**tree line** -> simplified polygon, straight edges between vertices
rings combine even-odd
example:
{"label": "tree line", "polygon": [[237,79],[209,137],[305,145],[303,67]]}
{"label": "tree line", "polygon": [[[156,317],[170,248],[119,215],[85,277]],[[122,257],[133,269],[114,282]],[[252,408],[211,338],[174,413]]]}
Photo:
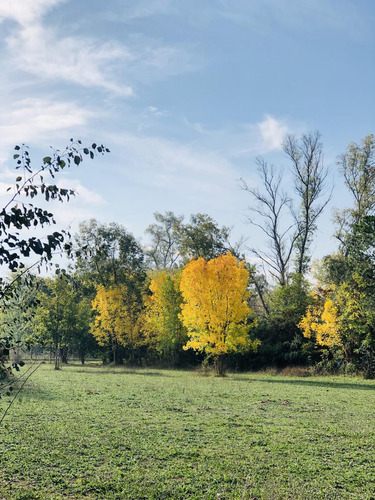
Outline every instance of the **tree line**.
{"label": "tree line", "polygon": [[[220,375],[227,369],[258,369],[270,366],[283,367],[293,365],[315,366],[316,370],[343,371],[362,371],[366,377],[375,377],[374,257],[375,239],[375,135],[369,135],[359,144],[351,143],[337,161],[348,191],[352,197],[352,206],[334,214],[337,251],[311,264],[311,248],[319,218],[331,198],[332,190],[328,184],[329,172],[324,164],[323,147],[319,133],[309,133],[297,138],[291,135],[285,138],[283,148],[293,179],[293,186],[284,191],[282,170],[261,158],[257,159],[259,181],[255,187],[242,180],[242,187],[249,195],[249,223],[261,229],[266,241],[264,247],[246,247],[246,241],[232,242],[230,227],[221,227],[207,214],[192,214],[188,220],[172,212],[154,213],[155,220],[146,230],[150,243],[143,248],[126,229],[117,223],[101,224],[95,220],[83,222],[65,250],[71,259],[67,269],[59,269],[49,278],[34,276],[26,278],[33,281],[32,292],[21,271],[15,267],[9,281],[16,292],[8,297],[0,315],[2,330],[7,336],[38,348],[51,349],[56,368],[76,354],[83,363],[88,355],[102,356],[104,362],[180,366],[192,366],[198,363],[212,363]],[[262,264],[255,265],[249,254]]]}

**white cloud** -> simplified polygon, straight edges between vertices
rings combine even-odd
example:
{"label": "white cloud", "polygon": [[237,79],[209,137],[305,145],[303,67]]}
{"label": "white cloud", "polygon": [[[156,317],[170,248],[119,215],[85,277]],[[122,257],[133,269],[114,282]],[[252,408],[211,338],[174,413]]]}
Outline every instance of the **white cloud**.
{"label": "white cloud", "polygon": [[281,149],[283,140],[286,134],[290,133],[288,126],[282,121],[278,120],[270,115],[266,115],[263,121],[258,124],[258,128],[260,133],[261,139],[266,150],[269,151]]}
{"label": "white cloud", "polygon": [[38,98],[28,98],[19,101],[7,107],[5,102],[0,108],[0,136],[2,140],[2,147],[7,148],[17,143],[45,142],[56,136],[61,136],[61,132],[70,132],[75,129],[82,128],[96,113],[81,108],[74,103],[68,102],[61,102]]}
{"label": "white cloud", "polygon": [[40,18],[49,10],[56,5],[64,2],[67,0],[17,0],[19,1],[4,0],[0,5],[0,22],[6,19],[11,19],[16,21],[23,26],[28,26]]}
{"label": "white cloud", "polygon": [[[97,38],[80,36],[65,36],[61,28],[47,23],[43,16],[62,0],[35,0],[35,8],[32,0],[25,0],[22,4],[0,6],[0,20],[13,19],[19,23],[5,40],[9,52],[8,69],[16,68],[32,75],[39,81],[65,82],[77,84],[86,87],[94,87],[101,88],[121,97],[128,97],[134,94],[132,86],[129,82],[142,82],[146,84],[165,78],[194,70],[202,64],[201,58],[197,53],[193,57],[189,49],[183,46],[166,44],[162,41],[137,33],[130,34],[125,43],[114,41],[103,41]],[[140,10],[145,13],[163,8],[156,1],[153,7],[146,5]],[[137,12],[139,7],[133,6]]]}

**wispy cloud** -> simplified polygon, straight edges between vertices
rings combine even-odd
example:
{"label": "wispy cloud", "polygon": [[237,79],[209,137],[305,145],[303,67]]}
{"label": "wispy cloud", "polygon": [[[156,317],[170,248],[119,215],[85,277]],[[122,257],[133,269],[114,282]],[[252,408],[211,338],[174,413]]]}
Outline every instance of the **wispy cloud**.
{"label": "wispy cloud", "polygon": [[110,74],[116,70],[116,66],[121,62],[132,60],[133,56],[127,49],[115,42],[100,43],[94,39],[74,37],[69,37],[58,39],[54,31],[41,24],[36,24],[23,27],[7,39],[7,44],[13,59],[22,70],[31,73],[40,78],[58,81],[63,80],[85,86],[100,87],[123,96],[130,96],[133,92],[131,87],[117,82]]}
{"label": "wispy cloud", "polygon": [[13,29],[10,35],[5,39],[10,57],[8,62],[22,71],[33,75],[38,80],[59,83],[63,81],[86,87],[97,87],[122,97],[128,97],[134,94],[133,85],[139,82],[148,83],[191,71],[202,65],[202,59],[191,47],[175,44],[169,44],[154,38],[132,32],[121,42],[108,40],[104,42],[99,38],[80,36],[65,36],[54,24],[46,25],[45,15],[50,9],[64,0],[38,0],[34,10],[31,0],[17,7],[18,4],[0,7],[0,20],[11,19],[18,23],[18,27]]}
{"label": "wispy cloud", "polygon": [[107,13],[107,17],[110,18],[123,21],[132,21],[138,19],[146,18],[158,15],[170,14],[172,12],[176,12],[178,9],[174,3],[170,0],[132,0],[122,4],[121,14],[114,15],[114,14]]}
{"label": "wispy cloud", "polygon": [[74,36],[64,37],[58,32],[56,27],[47,26],[44,20],[45,14],[51,9],[66,0],[24,0],[23,2],[3,3],[0,7],[0,22],[6,20],[15,20],[18,24],[18,28],[13,29],[11,35],[6,38],[6,42],[11,58],[12,64],[22,70],[34,75],[40,80],[52,80],[56,82],[66,81],[88,87],[99,87],[122,96],[131,96],[133,92],[132,87],[116,80],[117,73],[124,63],[134,58],[126,47],[119,43],[111,41],[104,43],[93,38]]}
{"label": "wispy cloud", "polygon": [[126,152],[126,169],[122,170],[123,174],[132,179],[135,183],[150,186],[166,192],[179,192],[184,193],[184,197],[191,199],[199,197],[205,197],[206,201],[221,205],[224,199],[231,198],[229,186],[235,187],[237,175],[235,170],[229,161],[212,151],[170,141],[157,137],[148,137],[129,134],[119,134],[115,140]]}
{"label": "wispy cloud", "polygon": [[45,142],[57,136],[61,136],[61,132],[68,132],[79,127],[83,127],[94,115],[94,112],[82,108],[71,102],[61,102],[48,99],[34,98],[28,98],[16,102],[7,107],[5,105],[0,107],[0,134],[2,141],[2,148],[7,148],[19,142]]}
{"label": "wispy cloud", "polygon": [[210,148],[215,150],[225,157],[233,159],[237,159],[241,157],[252,157],[269,153],[281,149],[283,140],[286,134],[295,134],[297,135],[305,129],[300,124],[292,123],[286,120],[270,115],[265,115],[261,121],[256,123],[251,123],[229,124],[218,129],[210,129],[201,123],[192,123],[185,119],[184,123],[197,136],[196,140]]}
{"label": "wispy cloud", "polygon": [[260,2],[250,2],[246,0],[235,0],[230,2],[222,1],[216,10],[216,14],[228,20],[239,24],[251,26],[252,30],[266,32],[271,31],[274,23],[281,24],[295,29],[314,30],[319,26],[343,33],[348,37],[356,39],[373,38],[373,25],[375,20],[373,15],[364,16],[361,4],[357,2],[345,2],[345,8],[336,0],[306,0],[302,2],[298,0],[264,0]]}

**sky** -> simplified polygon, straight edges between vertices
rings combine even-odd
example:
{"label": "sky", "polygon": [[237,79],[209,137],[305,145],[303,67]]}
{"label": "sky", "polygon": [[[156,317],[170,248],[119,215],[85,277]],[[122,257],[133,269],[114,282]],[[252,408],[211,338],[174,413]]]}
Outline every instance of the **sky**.
{"label": "sky", "polygon": [[320,131],[324,147],[325,164],[329,170],[327,193],[333,187],[332,198],[318,224],[318,232],[312,247],[314,258],[334,251],[332,209],[351,206],[352,202],[340,176],[337,159],[351,141],[357,142],[375,130],[375,2],[371,0],[109,0],[0,0],[0,203],[6,200],[5,189],[15,177],[12,151],[15,144],[27,143],[34,167],[54,148],[65,148],[70,138],[81,139],[84,144],[102,143],[111,150],[110,154],[74,167],[59,178],[59,184],[77,189],[77,198],[68,204],[51,206],[60,228],[77,229],[79,222],[93,217],[104,223],[115,221],[125,226],[143,244],[148,243],[143,231],[154,221],[153,213],[171,211],[177,214],[207,213],[220,224],[232,227],[233,241],[245,236],[249,247],[264,246],[261,233],[246,222],[251,198],[240,187],[241,177],[253,188],[259,184],[255,158],[261,156],[282,172],[286,191],[291,189],[290,165],[282,149],[284,135]]}

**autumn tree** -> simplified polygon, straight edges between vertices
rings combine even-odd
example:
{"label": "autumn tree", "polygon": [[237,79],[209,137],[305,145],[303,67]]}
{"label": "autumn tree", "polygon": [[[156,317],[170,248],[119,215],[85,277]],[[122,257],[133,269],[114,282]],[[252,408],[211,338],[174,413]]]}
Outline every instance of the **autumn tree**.
{"label": "autumn tree", "polygon": [[340,332],[339,311],[332,298],[335,287],[327,288],[320,288],[312,293],[312,297],[313,303],[309,305],[304,316],[298,325],[305,337],[312,340],[318,347],[329,348],[342,346],[342,342],[340,336]]}
{"label": "autumn tree", "polygon": [[250,339],[249,334],[250,327],[249,318],[252,312],[247,303],[249,293],[247,289],[249,274],[245,267],[243,262],[238,263],[235,257],[229,253],[207,261],[200,257],[186,265],[182,272],[180,287],[184,301],[182,307],[182,321],[188,331],[189,340],[184,348],[204,352],[207,357],[213,357],[217,374],[223,375],[225,371],[224,359],[227,354],[244,351],[252,348],[256,349],[259,341]]}
{"label": "autumn tree", "polygon": [[143,322],[146,339],[147,344],[158,352],[163,358],[168,360],[172,365],[176,365],[183,346],[188,341],[186,329],[183,325],[181,319],[181,315],[182,295],[180,289],[181,272],[172,273],[165,271],[160,271],[153,274],[149,288],[150,294],[146,295],[145,300],[144,320]]}
{"label": "autumn tree", "polygon": [[313,292],[313,302],[307,309],[306,313],[298,325],[306,338],[311,338],[319,348],[330,352],[335,356],[339,355],[345,364],[353,363],[356,368],[364,371],[366,378],[375,378],[374,348],[375,316],[374,309],[369,302],[369,297],[366,291],[366,284],[359,274],[353,273],[350,282],[344,282],[337,286],[332,285],[328,288],[320,287]]}
{"label": "autumn tree", "polygon": [[130,289],[124,284],[106,287],[98,284],[96,296],[92,303],[93,310],[96,314],[93,322],[91,326],[91,332],[96,339],[99,345],[109,348],[110,360],[116,364],[123,362],[123,347],[127,347],[132,357],[134,350],[139,343],[139,310],[137,300]]}

